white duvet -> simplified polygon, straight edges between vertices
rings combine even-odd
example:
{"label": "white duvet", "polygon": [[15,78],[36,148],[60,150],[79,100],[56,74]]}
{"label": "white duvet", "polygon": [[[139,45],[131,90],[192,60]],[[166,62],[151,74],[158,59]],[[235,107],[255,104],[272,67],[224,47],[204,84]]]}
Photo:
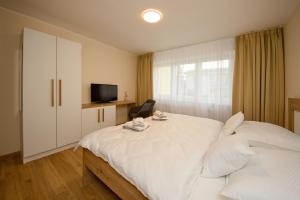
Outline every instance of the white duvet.
{"label": "white duvet", "polygon": [[88,149],[98,156],[105,160],[117,171],[124,177],[138,188],[144,195],[150,199],[171,200],[202,199],[223,199],[218,195],[225,183],[225,178],[209,179],[201,178],[202,161],[207,150],[212,142],[216,140],[223,126],[222,122],[209,119],[168,113],[168,121],[152,121],[150,117],[145,120],[150,124],[150,128],[142,132],[135,132],[127,129],[123,129],[122,126],[111,127],[94,132],[84,137],[79,144],[83,147]]}

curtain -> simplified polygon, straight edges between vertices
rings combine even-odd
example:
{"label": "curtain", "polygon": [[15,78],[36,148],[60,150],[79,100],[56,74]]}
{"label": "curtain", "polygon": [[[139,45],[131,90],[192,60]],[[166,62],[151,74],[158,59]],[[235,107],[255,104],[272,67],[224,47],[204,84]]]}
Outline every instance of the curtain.
{"label": "curtain", "polygon": [[138,57],[137,70],[137,104],[140,105],[144,103],[147,99],[152,99],[153,97],[153,74],[152,70],[153,66],[153,54],[151,53],[147,53],[149,54],[142,55]]}
{"label": "curtain", "polygon": [[167,112],[178,113],[183,114],[210,118],[224,121],[231,115],[232,109],[232,85],[234,58],[234,39],[230,38],[181,48],[154,53],[153,69],[154,98],[156,101],[156,109]]}
{"label": "curtain", "polygon": [[284,122],[284,61],[283,38],[283,30],[280,28],[243,35],[236,37],[236,56],[234,72],[233,95],[233,113],[240,111],[244,112],[245,116],[245,119],[258,121],[269,122],[283,126]]}

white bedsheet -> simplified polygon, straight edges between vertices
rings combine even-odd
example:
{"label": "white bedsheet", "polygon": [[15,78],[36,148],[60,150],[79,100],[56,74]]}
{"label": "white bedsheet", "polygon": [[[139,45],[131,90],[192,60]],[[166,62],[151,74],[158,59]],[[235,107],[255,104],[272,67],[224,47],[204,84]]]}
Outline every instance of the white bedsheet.
{"label": "white bedsheet", "polygon": [[255,153],[245,167],[240,170],[235,172],[228,176],[228,183],[222,192],[224,195],[234,198],[232,199],[249,200],[300,200],[300,174],[299,170],[300,166],[300,152],[279,149],[260,147],[252,147]]}
{"label": "white bedsheet", "polygon": [[225,177],[217,178],[210,178],[198,177],[192,189],[192,191],[189,200],[227,200],[229,199],[225,197],[221,195],[220,194],[226,183]]}
{"label": "white bedsheet", "polygon": [[149,118],[145,120],[150,124],[150,128],[142,132],[136,132],[122,128],[122,126],[111,127],[94,132],[84,137],[79,144],[83,147],[88,149],[98,156],[105,160],[117,171],[124,177],[138,188],[144,195],[150,199],[170,200],[201,199],[209,200],[224,199],[218,195],[225,183],[225,178],[211,179],[200,178],[200,174],[202,167],[202,160],[205,153],[211,143],[217,139],[223,124],[222,122],[208,119],[168,113],[168,121],[153,121]]}

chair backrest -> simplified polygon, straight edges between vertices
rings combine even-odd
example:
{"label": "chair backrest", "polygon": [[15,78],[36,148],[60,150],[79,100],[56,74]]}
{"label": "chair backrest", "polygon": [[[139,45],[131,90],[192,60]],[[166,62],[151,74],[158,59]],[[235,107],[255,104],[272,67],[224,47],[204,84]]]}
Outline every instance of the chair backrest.
{"label": "chair backrest", "polygon": [[146,101],[142,106],[140,110],[140,112],[152,112],[155,102],[155,101],[150,99]]}

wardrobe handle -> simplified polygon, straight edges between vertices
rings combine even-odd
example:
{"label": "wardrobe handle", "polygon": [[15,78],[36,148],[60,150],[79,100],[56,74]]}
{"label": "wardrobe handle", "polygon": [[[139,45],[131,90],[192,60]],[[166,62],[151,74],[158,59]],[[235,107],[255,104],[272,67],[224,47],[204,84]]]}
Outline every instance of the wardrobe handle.
{"label": "wardrobe handle", "polygon": [[54,79],[51,79],[51,106],[54,107]]}
{"label": "wardrobe handle", "polygon": [[57,81],[59,82],[59,106],[62,106],[62,80]]}
{"label": "wardrobe handle", "polygon": [[100,123],[100,109],[98,109],[98,123]]}
{"label": "wardrobe handle", "polygon": [[104,116],[105,116],[104,112],[104,108],[103,107],[102,116],[102,122],[104,122]]}

